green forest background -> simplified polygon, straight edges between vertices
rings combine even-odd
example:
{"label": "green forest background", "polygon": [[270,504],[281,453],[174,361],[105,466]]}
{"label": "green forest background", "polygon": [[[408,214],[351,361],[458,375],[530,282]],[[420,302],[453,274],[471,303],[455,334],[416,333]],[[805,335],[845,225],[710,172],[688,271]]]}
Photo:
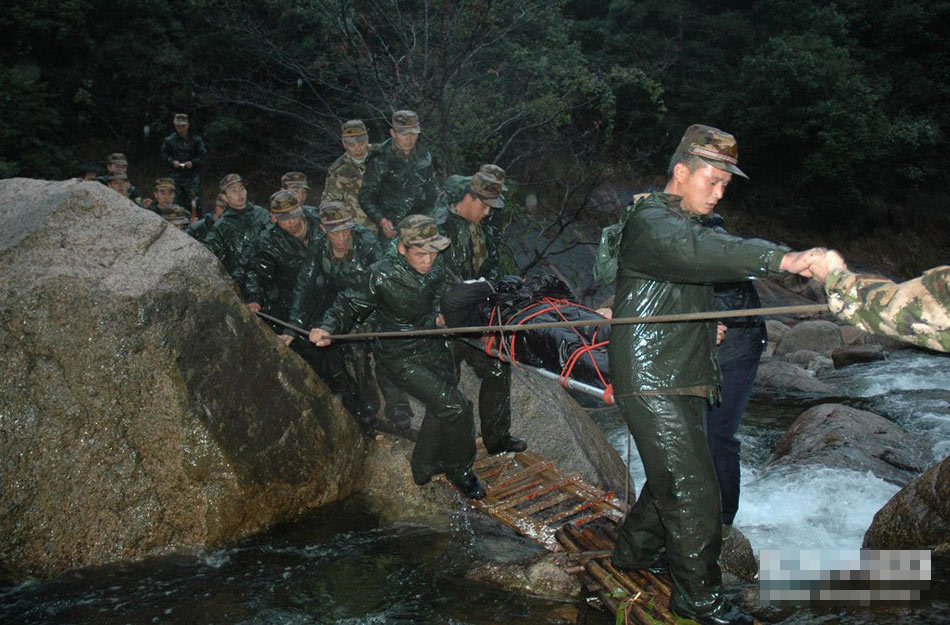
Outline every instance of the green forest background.
{"label": "green forest background", "polygon": [[[740,164],[752,181],[735,181],[721,206],[735,231],[799,245],[831,245],[902,277],[948,261],[948,155],[944,148],[950,113],[950,1],[764,0],[758,2],[681,0],[606,1],[212,0],[9,0],[0,15],[0,177],[66,178],[77,174],[80,162],[101,163],[108,152],[126,152],[132,178],[143,191],[164,172],[157,153],[175,112],[187,112],[212,153],[202,177],[207,200],[219,176],[235,170],[252,179],[251,197],[262,203],[285,170],[301,170],[309,174],[318,193],[327,166],[340,154],[339,125],[348,118],[366,119],[373,140],[384,139],[391,111],[408,107],[420,112],[424,139],[445,175],[472,172],[482,162],[498,162],[512,178],[512,212],[532,211],[537,219],[562,226],[577,219],[606,223],[614,219],[625,195],[662,185],[670,153],[689,123],[707,123],[735,133],[740,145]],[[539,198],[538,206],[523,201],[529,190]]]}

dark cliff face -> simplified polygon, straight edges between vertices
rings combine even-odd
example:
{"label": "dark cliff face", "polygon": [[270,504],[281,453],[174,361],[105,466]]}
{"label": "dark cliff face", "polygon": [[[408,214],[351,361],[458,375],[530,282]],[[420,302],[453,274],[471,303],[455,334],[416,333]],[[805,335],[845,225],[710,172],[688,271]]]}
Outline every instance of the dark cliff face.
{"label": "dark cliff face", "polygon": [[0,448],[0,563],[8,580],[51,575],[63,569],[225,543],[351,493],[360,477],[363,442],[352,419],[299,358],[275,340],[273,334],[248,311],[211,253],[152,213],[138,208],[99,183],[51,182],[17,179],[0,181]]}

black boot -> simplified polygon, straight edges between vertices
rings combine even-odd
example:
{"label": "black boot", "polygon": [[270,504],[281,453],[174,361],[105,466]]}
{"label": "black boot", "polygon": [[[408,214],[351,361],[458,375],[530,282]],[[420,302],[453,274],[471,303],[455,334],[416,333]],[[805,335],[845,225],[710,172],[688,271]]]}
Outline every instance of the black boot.
{"label": "black boot", "polygon": [[469,470],[461,471],[447,472],[446,476],[467,498],[476,500],[484,498],[486,494],[485,487],[483,483],[473,471]]}
{"label": "black boot", "polygon": [[395,428],[399,431],[409,430],[411,426],[412,411],[409,403],[403,404],[401,403],[386,407],[386,413],[388,418]]}
{"label": "black boot", "polygon": [[728,602],[724,602],[722,606],[711,613],[707,615],[701,616],[686,614],[682,614],[675,609],[670,610],[677,616],[691,619],[702,625],[754,625],[755,621],[753,617],[736,606]]}
{"label": "black boot", "polygon": [[524,439],[513,437],[509,435],[505,438],[501,444],[490,448],[486,447],[486,451],[490,454],[495,454],[507,452],[522,452],[526,450],[528,446]]}

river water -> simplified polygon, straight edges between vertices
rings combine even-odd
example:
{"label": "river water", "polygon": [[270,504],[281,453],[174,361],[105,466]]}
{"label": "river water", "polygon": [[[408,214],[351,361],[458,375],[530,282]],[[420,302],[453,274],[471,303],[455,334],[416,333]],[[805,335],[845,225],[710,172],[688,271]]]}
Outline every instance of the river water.
{"label": "river water", "polygon": [[[459,625],[571,623],[608,624],[614,620],[579,603],[561,603],[515,595],[464,579],[466,572],[484,562],[502,562],[538,552],[538,548],[459,508],[454,529],[442,531],[408,524],[381,527],[363,501],[355,498],[319,510],[306,518],[224,550],[194,556],[170,556],[139,563],[70,571],[51,581],[0,589],[0,622],[7,624],[137,624],[141,623],[294,624],[450,623]],[[874,514],[898,489],[868,473],[807,466],[778,471],[765,468],[771,447],[798,414],[821,400],[811,397],[787,397],[756,392],[740,431],[743,447],[742,497],[736,524],[750,540],[755,550],[782,548],[809,549],[857,549]],[[819,377],[841,389],[842,401],[887,417],[911,431],[925,433],[933,443],[934,461],[950,454],[950,358],[908,350],[895,352],[888,361],[851,366]],[[801,611],[777,619],[787,624],[830,623],[948,622],[940,616],[946,601],[934,609],[897,615],[846,611],[832,614]],[[616,414],[598,410],[596,418],[622,456],[627,452],[627,433]],[[633,446],[631,471],[638,486],[643,484],[643,474]]]}

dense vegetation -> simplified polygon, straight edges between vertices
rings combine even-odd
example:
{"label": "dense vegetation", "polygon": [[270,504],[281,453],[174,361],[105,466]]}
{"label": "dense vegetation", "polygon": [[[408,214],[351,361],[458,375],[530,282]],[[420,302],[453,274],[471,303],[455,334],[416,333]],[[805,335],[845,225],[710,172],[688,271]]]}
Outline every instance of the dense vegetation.
{"label": "dense vegetation", "polygon": [[741,163],[753,182],[734,185],[729,198],[758,228],[757,215],[838,234],[834,244],[878,231],[944,232],[913,259],[890,263],[907,271],[947,253],[945,204],[948,156],[942,148],[950,120],[950,38],[950,1],[928,0],[761,0],[756,2],[681,0],[472,0],[168,0],[164,2],[81,0],[11,0],[0,14],[0,176],[66,177],[74,174],[80,161],[100,162],[106,153],[124,150],[131,158],[133,176],[143,181],[161,170],[156,153],[176,111],[189,112],[213,154],[206,181],[233,169],[270,182],[288,169],[301,169],[317,179],[339,153],[339,122],[356,116],[369,121],[373,138],[383,137],[391,111],[410,107],[420,112],[426,140],[446,174],[469,172],[480,162],[498,162],[525,188],[544,189],[555,215],[589,205],[592,189],[607,182],[646,186],[662,178],[669,153],[687,124],[701,122],[729,129],[740,139]]}

